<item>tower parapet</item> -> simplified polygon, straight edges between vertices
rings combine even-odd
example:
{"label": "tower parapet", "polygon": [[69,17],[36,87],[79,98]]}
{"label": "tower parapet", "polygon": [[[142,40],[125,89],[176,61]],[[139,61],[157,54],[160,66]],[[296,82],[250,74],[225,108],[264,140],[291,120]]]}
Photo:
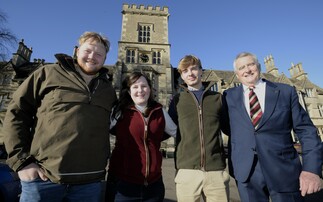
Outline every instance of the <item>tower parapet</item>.
{"label": "tower parapet", "polygon": [[150,5],[146,6],[142,5],[139,5],[139,6],[135,4],[130,5],[128,4],[123,4],[122,14],[123,13],[143,14],[150,15],[156,15],[160,16],[162,15],[169,16],[168,9],[168,7],[164,6],[165,7],[156,6],[154,7]]}

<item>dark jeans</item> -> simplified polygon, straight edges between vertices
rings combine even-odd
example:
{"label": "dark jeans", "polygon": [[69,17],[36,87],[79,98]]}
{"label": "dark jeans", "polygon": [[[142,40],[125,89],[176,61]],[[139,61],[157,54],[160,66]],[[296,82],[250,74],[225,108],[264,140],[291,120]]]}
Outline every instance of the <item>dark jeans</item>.
{"label": "dark jeans", "polygon": [[102,186],[101,182],[97,182],[93,183],[76,185],[60,184],[53,183],[50,181],[43,181],[38,178],[31,181],[26,182],[21,180],[22,189],[22,193],[20,198],[20,202],[63,202],[61,201],[68,202],[100,202],[101,198],[101,194]]}
{"label": "dark jeans", "polygon": [[121,180],[115,181],[107,181],[106,200],[106,202],[125,202],[129,201],[134,202],[162,202],[164,198],[165,194],[165,187],[162,178],[162,176],[159,180],[153,183],[146,186],[147,185],[142,185],[130,183]]}

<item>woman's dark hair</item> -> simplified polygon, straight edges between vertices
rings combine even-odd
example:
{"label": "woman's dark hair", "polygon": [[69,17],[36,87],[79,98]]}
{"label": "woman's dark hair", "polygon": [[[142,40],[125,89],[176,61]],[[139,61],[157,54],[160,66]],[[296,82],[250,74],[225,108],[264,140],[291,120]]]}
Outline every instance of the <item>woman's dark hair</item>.
{"label": "woman's dark hair", "polygon": [[152,85],[151,86],[151,81],[146,74],[145,74],[141,72],[132,72],[131,74],[127,75],[124,79],[122,83],[122,86],[119,95],[119,99],[116,105],[113,113],[112,116],[114,119],[118,119],[120,114],[122,117],[122,112],[127,108],[128,108],[135,105],[130,95],[130,88],[140,77],[144,77],[147,81],[148,85],[150,89],[150,96],[149,96],[146,109],[143,114],[145,117],[149,115],[149,113],[153,106],[157,103],[154,99]]}

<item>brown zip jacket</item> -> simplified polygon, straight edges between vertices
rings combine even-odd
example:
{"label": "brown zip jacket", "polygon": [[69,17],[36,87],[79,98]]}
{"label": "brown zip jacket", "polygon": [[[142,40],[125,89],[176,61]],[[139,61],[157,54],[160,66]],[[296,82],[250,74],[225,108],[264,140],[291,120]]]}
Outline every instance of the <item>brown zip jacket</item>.
{"label": "brown zip jacket", "polygon": [[62,54],[57,54],[58,63],[44,66],[34,72],[22,83],[14,94],[11,102],[8,108],[3,127],[5,147],[8,153],[8,158],[7,162],[12,169],[17,171],[32,162],[37,163],[45,172],[47,176],[52,182],[59,183],[77,184],[94,182],[103,179],[105,175],[105,169],[109,153],[109,134],[110,114],[113,104],[116,100],[116,94],[111,82],[108,78],[107,69],[102,68],[96,77],[87,85],[75,68],[74,60],[69,56]]}

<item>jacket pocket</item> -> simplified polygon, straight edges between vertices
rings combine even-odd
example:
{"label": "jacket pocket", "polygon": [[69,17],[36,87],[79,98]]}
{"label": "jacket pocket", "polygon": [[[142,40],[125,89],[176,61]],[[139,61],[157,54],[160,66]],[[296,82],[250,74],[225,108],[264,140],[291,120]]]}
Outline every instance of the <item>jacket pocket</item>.
{"label": "jacket pocket", "polygon": [[285,149],[287,150],[283,150],[282,149],[281,154],[284,159],[294,159],[298,157],[298,155],[296,151],[297,150],[291,149]]}

